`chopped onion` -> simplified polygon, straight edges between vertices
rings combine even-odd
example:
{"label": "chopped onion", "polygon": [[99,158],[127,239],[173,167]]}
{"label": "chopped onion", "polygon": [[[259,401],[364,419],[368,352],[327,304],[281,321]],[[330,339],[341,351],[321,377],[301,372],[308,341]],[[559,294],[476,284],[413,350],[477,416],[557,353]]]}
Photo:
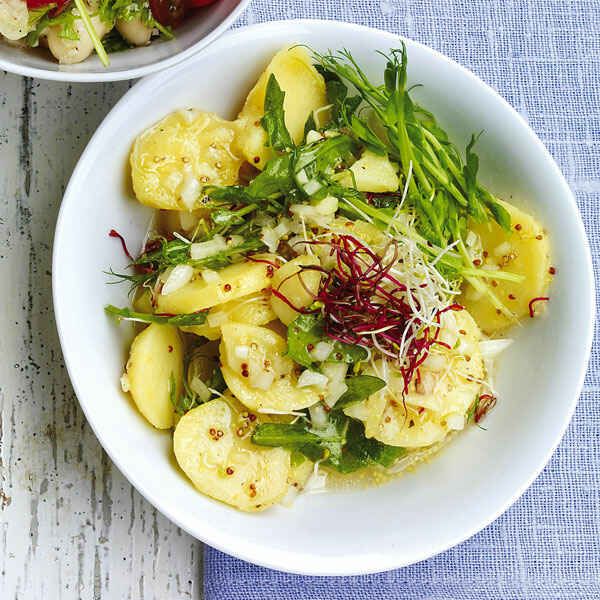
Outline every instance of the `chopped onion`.
{"label": "chopped onion", "polygon": [[220,280],[222,278],[221,277],[217,271],[207,269],[202,271],[201,270],[201,275],[203,279],[204,279],[206,283],[213,283]]}
{"label": "chopped onion", "polygon": [[242,359],[246,359],[248,358],[250,349],[249,346],[243,345],[239,345],[234,348],[234,353],[236,357]]}
{"label": "chopped onion", "polygon": [[311,353],[315,360],[320,362],[324,361],[328,358],[331,353],[333,346],[333,344],[323,341],[319,341]]}
{"label": "chopped onion", "polygon": [[472,247],[475,246],[477,241],[478,237],[474,232],[470,230],[467,235],[465,239],[465,243],[468,247]]}
{"label": "chopped onion", "polygon": [[322,183],[315,179],[311,179],[308,183],[303,186],[303,188],[306,194],[310,196],[311,195],[315,193],[322,188]]}
{"label": "chopped onion", "polygon": [[184,122],[189,125],[193,123],[193,122],[197,117],[200,111],[194,108],[190,108],[186,109],[179,109],[178,113]]}
{"label": "chopped onion", "polygon": [[338,199],[332,196],[325,196],[315,207],[317,212],[322,215],[333,215],[338,209]]}
{"label": "chopped onion", "polygon": [[181,226],[184,231],[188,232],[192,230],[197,226],[198,220],[194,213],[190,211],[179,211],[179,219]]}
{"label": "chopped onion", "polygon": [[236,247],[240,245],[244,242],[244,238],[242,236],[238,235],[232,235],[228,240],[228,245],[231,247]]}
{"label": "chopped onion", "polygon": [[341,397],[348,389],[347,384],[343,381],[333,381],[328,385],[327,392],[326,396],[324,400],[325,404],[331,408],[334,406]]}
{"label": "chopped onion", "polygon": [[120,383],[122,391],[126,393],[130,391],[130,381],[128,376],[125,372],[121,377],[120,379]]}
{"label": "chopped onion", "polygon": [[287,491],[283,497],[280,501],[280,503],[287,508],[290,508],[293,504],[300,492],[298,487],[290,484]]}
{"label": "chopped onion", "polygon": [[190,387],[192,391],[196,393],[201,401],[204,402],[208,401],[210,399],[211,393],[209,389],[199,376],[195,375],[190,382]]}
{"label": "chopped onion", "polygon": [[218,327],[224,323],[227,320],[228,312],[221,310],[213,312],[209,312],[207,316],[207,324],[212,328]]}
{"label": "chopped onion", "polygon": [[457,413],[451,413],[453,414],[446,415],[445,419],[449,430],[460,430],[464,429],[465,423],[465,419],[463,414]]}
{"label": "chopped onion", "polygon": [[327,413],[321,404],[317,403],[309,408],[309,410],[312,426],[318,428],[324,427],[327,423],[328,417]]}
{"label": "chopped onion", "polygon": [[493,252],[495,256],[500,256],[508,254],[510,252],[511,248],[510,244],[506,241],[496,247]]}
{"label": "chopped onion", "polygon": [[313,472],[308,479],[304,487],[304,493],[320,493],[325,491],[327,478],[327,472],[319,472],[319,463],[317,462],[314,466]]}
{"label": "chopped onion", "polygon": [[279,238],[274,229],[265,226],[261,230],[261,238],[262,242],[266,245],[270,252],[276,252],[279,244]]}
{"label": "chopped onion", "polygon": [[320,373],[307,369],[302,372],[298,379],[297,384],[297,388],[312,386],[312,385],[323,388],[327,385],[328,381],[328,377]]}
{"label": "chopped onion", "polygon": [[346,375],[348,367],[347,363],[327,362],[322,367],[323,374],[327,376],[330,381],[343,381]]}
{"label": "chopped onion", "polygon": [[322,139],[322,135],[318,131],[312,130],[311,130],[307,133],[306,138],[306,144],[310,144],[317,141]]}
{"label": "chopped onion", "polygon": [[196,202],[201,194],[202,186],[195,176],[191,172],[187,172],[184,177],[180,195],[183,203],[189,210],[193,209]]}
{"label": "chopped onion", "polygon": [[195,243],[190,246],[190,255],[193,260],[200,260],[227,249],[227,245],[224,238],[220,235],[215,235],[212,239],[205,242]]}
{"label": "chopped onion", "polygon": [[481,353],[484,358],[494,358],[501,353],[513,343],[513,339],[500,339],[496,340],[486,340],[479,342],[479,346]]}
{"label": "chopped onion", "polygon": [[253,373],[249,381],[251,387],[260,389],[265,390],[269,389],[272,385],[275,379],[275,373],[272,371],[266,371],[261,368],[257,374]]}
{"label": "chopped onion", "polygon": [[180,289],[190,281],[194,273],[194,269],[189,265],[176,265],[167,279],[162,288],[161,293],[164,296],[172,293]]}

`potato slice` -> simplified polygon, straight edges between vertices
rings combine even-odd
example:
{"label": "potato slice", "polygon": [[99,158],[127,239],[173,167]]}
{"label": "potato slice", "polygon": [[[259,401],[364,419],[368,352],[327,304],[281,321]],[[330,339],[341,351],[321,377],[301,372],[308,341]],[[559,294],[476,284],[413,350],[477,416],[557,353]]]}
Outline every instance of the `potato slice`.
{"label": "potato slice", "polygon": [[183,313],[190,313],[202,310],[256,293],[271,286],[272,274],[264,263],[248,261],[231,265],[219,271],[220,278],[216,281],[208,283],[199,275],[179,289],[165,296],[160,294],[157,297],[157,312],[163,312],[176,314]]}
{"label": "potato slice", "polygon": [[[550,246],[548,237],[541,224],[530,215],[508,203],[500,201],[501,205],[511,214],[512,231],[509,235],[496,223],[492,221],[482,225],[471,223],[471,230],[481,238],[482,247],[488,253],[483,264],[525,276],[524,282],[516,283],[500,279],[492,281],[492,289],[503,304],[513,312],[518,319],[529,315],[529,302],[534,298],[546,295],[550,280]],[[482,296],[467,284],[458,302],[464,305],[471,313],[482,330],[489,335],[495,334],[514,324],[506,315],[499,314],[487,298]],[[544,303],[537,303],[536,314],[545,307]]]}
{"label": "potato slice", "polygon": [[420,368],[420,381],[412,380],[404,404],[402,398],[403,380],[399,374],[390,377],[388,386],[365,400],[349,406],[343,410],[347,415],[362,421],[365,426],[365,434],[389,445],[411,448],[428,446],[444,439],[450,430],[464,427],[466,414],[480,390],[485,371],[479,347],[481,335],[476,323],[467,311],[447,312],[442,315],[442,329],[439,339],[453,347],[450,351],[439,345]]}
{"label": "potato slice", "polygon": [[282,50],[275,55],[250,92],[236,122],[241,126],[238,142],[241,152],[248,162],[260,169],[273,154],[270,148],[265,147],[266,134],[260,122],[264,114],[264,103],[267,83],[272,72],[274,74],[280,87],[285,93],[284,103],[285,123],[295,143],[302,141],[305,123],[311,112],[326,105],[327,98],[324,80],[311,63],[308,51],[303,47],[296,46]]}
{"label": "potato slice", "polygon": [[376,193],[395,192],[399,186],[399,180],[397,174],[397,167],[394,166],[387,156],[378,155],[366,149],[361,158],[352,165],[350,169],[354,175],[354,182],[349,175],[343,182],[347,185],[351,185],[355,182],[356,187],[359,191]]}
{"label": "potato slice", "polygon": [[[275,273],[273,279],[273,288],[280,292],[294,307],[304,308],[313,303],[314,297],[318,292],[321,279],[321,273],[314,270],[305,270],[301,272],[301,267],[309,265],[320,266],[319,260],[316,256],[301,255],[284,264]],[[274,312],[284,324],[288,325],[301,314],[275,295],[271,295],[271,306]],[[307,290],[312,291],[310,295]]]}
{"label": "potato slice", "polygon": [[271,307],[269,294],[258,293],[216,306],[210,309],[207,318],[207,323],[196,326],[180,327],[181,330],[205,337],[210,340],[215,340],[221,338],[221,325],[232,321],[259,326],[267,324],[277,318]]}
{"label": "potato slice", "polygon": [[151,324],[136,336],[132,344],[126,370],[129,390],[138,408],[145,418],[156,428],[163,429],[173,427],[174,409],[170,397],[171,391],[170,384],[172,375],[176,386],[176,398],[181,394],[183,371],[183,346],[176,327],[158,324]]}
{"label": "potato slice", "polygon": [[187,109],[172,113],[139,135],[135,140],[130,158],[133,188],[139,202],[159,209],[190,210],[201,207],[201,188],[206,185],[231,185],[237,182],[239,169],[243,159],[234,152],[234,142],[237,131],[236,125],[222,119],[214,114],[194,109]]}
{"label": "potato slice", "polygon": [[248,411],[233,398],[223,397],[198,406],[180,419],[174,434],[174,452],[180,466],[198,490],[207,495],[245,511],[262,511],[280,500],[287,490],[290,470],[290,452],[281,448],[266,448],[254,445],[250,439],[254,428],[261,419],[250,420]]}
{"label": "potato slice", "polygon": [[24,0],[0,0],[0,34],[10,40],[17,40],[22,38],[29,32],[29,16],[27,4]]}
{"label": "potato slice", "polygon": [[250,409],[266,413],[282,411],[286,412],[311,406],[319,401],[322,392],[312,386],[297,388],[297,378],[292,360],[284,356],[287,346],[285,339],[270,329],[246,325],[239,323],[228,323],[222,326],[221,358],[223,376],[228,387],[235,397]]}
{"label": "potato slice", "polygon": [[139,287],[133,301],[133,307],[135,311],[148,314],[152,314],[154,311],[152,303],[152,294],[151,289],[143,288],[141,292]]}

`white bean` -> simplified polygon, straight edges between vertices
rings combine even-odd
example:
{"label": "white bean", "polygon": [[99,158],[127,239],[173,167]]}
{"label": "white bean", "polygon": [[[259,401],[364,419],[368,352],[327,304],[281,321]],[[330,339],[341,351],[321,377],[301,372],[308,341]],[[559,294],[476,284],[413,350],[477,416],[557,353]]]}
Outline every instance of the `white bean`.
{"label": "white bean", "polygon": [[[49,27],[47,35],[49,48],[54,57],[62,64],[75,64],[84,60],[91,54],[94,49],[93,43],[85,28],[83,20],[77,19],[74,24],[75,29],[79,36],[78,40],[65,39],[60,37],[61,27],[57,26]],[[91,18],[92,23],[97,34],[101,40],[109,30],[108,26],[97,16]]]}
{"label": "white bean", "polygon": [[147,26],[142,23],[140,18],[137,17],[128,21],[121,20],[116,22],[116,28],[125,40],[137,46],[143,46],[149,43],[152,32],[152,28]]}
{"label": "white bean", "polygon": [[0,34],[10,40],[17,40],[22,38],[28,33],[28,21],[29,17],[27,5],[24,0],[0,0]]}

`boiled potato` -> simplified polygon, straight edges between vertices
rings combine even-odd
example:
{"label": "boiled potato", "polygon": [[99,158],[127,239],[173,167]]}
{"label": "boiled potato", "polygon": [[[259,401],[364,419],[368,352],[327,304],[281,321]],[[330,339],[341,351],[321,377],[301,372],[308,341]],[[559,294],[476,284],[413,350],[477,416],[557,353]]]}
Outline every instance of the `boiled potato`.
{"label": "boiled potato", "polygon": [[311,406],[319,401],[322,392],[311,386],[298,388],[293,361],[285,356],[287,344],[284,338],[270,329],[263,327],[250,326],[240,323],[226,323],[221,329],[223,335],[220,350],[223,376],[228,387],[235,397],[250,409],[262,412],[276,411],[291,411]]}
{"label": "boiled potato", "polygon": [[337,217],[334,222],[334,228],[350,234],[358,238],[371,247],[384,246],[388,243],[389,239],[382,231],[372,224],[361,220],[351,221],[344,217]]}
{"label": "boiled potato", "polygon": [[191,210],[201,206],[201,189],[207,185],[227,186],[237,182],[239,168],[243,160],[235,153],[234,144],[237,128],[233,123],[224,120],[214,114],[194,109],[187,109],[172,113],[139,135],[135,140],[130,158],[133,188],[137,199],[143,204],[161,209],[182,210]]}
{"label": "boiled potato", "polygon": [[[482,265],[525,276],[521,283],[510,282],[500,279],[491,281],[492,289],[501,302],[519,319],[529,314],[529,302],[534,298],[546,295],[550,280],[550,246],[548,237],[542,226],[530,215],[508,203],[499,201],[511,216],[511,232],[509,236],[497,223],[490,221],[484,224],[471,223],[471,230],[480,237],[482,247],[488,253]],[[471,285],[467,284],[458,302],[464,305],[471,313],[482,330],[490,336],[515,323],[506,316],[499,313],[486,297],[480,295]],[[537,303],[536,313],[544,308],[544,303]]]}
{"label": "boiled potato", "polygon": [[130,354],[126,367],[126,374],[130,392],[138,408],[145,418],[156,428],[163,429],[173,427],[174,409],[171,400],[171,376],[176,384],[175,398],[181,395],[183,371],[183,346],[176,328],[167,325],[151,324],[135,337],[130,350]]}
{"label": "boiled potato", "polygon": [[[61,37],[62,30],[62,26],[58,25],[48,28],[47,33],[47,39],[48,47],[53,56],[62,64],[75,64],[81,62],[90,56],[94,49],[94,44],[86,29],[82,19],[76,19],[74,22],[74,27],[80,39],[72,40]],[[92,16],[91,21],[95,31],[99,38],[102,39],[110,29],[98,16]]]}
{"label": "boiled potato", "polygon": [[199,275],[179,289],[165,296],[160,294],[157,297],[157,313],[190,313],[205,309],[261,291],[270,287],[272,274],[264,263],[252,262],[243,262],[226,267],[219,271],[220,278],[216,281],[208,283]]}
{"label": "boiled potato", "polygon": [[467,311],[449,311],[443,314],[441,320],[442,329],[438,338],[451,346],[451,350],[437,346],[420,368],[420,379],[413,378],[403,405],[402,394],[404,382],[401,376],[395,373],[388,378],[388,386],[365,400],[348,406],[343,410],[346,414],[363,422],[365,426],[365,435],[389,445],[411,448],[424,447],[443,440],[452,429],[463,429],[466,420],[465,416],[481,388],[480,382],[484,376],[484,366],[479,347],[481,335],[476,323]]}
{"label": "boiled potato", "polygon": [[207,319],[207,323],[197,326],[181,327],[181,330],[205,337],[210,340],[215,340],[221,338],[221,326],[225,323],[232,321],[258,326],[267,324],[277,318],[271,307],[268,294],[257,293],[210,308]]}
{"label": "boiled potato", "polygon": [[[320,264],[317,256],[301,255],[281,266],[275,273],[273,279],[273,288],[280,292],[294,307],[304,308],[312,304],[319,289],[321,278],[321,273],[315,270],[302,270],[301,267],[309,265],[316,266]],[[274,312],[283,323],[287,325],[296,319],[300,313],[295,310],[282,300],[274,295],[271,295],[271,306]]]}
{"label": "boiled potato", "polygon": [[189,411],[179,422],[174,434],[174,452],[180,466],[198,490],[207,495],[245,511],[261,511],[279,501],[287,491],[290,468],[290,452],[281,448],[265,448],[253,444],[250,439],[255,426],[259,423],[260,419],[250,420],[250,414],[234,399],[228,396],[203,404]]}
{"label": "boiled potato", "polygon": [[356,184],[356,188],[360,191],[377,193],[392,192],[398,191],[399,181],[397,174],[397,169],[387,156],[383,155],[378,155],[366,149],[360,159],[353,164],[350,168],[354,176],[354,182],[349,174],[345,179],[344,183],[349,186]]}
{"label": "boiled potato", "polygon": [[299,143],[303,136],[305,123],[311,112],[326,105],[327,99],[324,79],[311,64],[309,53],[305,48],[299,46],[281,50],[275,55],[250,92],[237,120],[240,127],[238,142],[241,152],[248,162],[260,169],[273,154],[270,148],[265,147],[266,134],[260,122],[264,114],[264,103],[267,83],[270,76],[273,73],[280,87],[285,93],[284,104],[285,122],[288,130],[295,143]]}
{"label": "boiled potato", "polygon": [[144,288],[140,293],[138,287],[138,292],[135,297],[133,301],[133,307],[134,311],[148,314],[152,314],[154,311],[152,303],[152,293],[150,289]]}
{"label": "boiled potato", "polygon": [[29,32],[29,16],[27,4],[24,0],[0,0],[0,34],[10,40],[17,40],[22,38]]}

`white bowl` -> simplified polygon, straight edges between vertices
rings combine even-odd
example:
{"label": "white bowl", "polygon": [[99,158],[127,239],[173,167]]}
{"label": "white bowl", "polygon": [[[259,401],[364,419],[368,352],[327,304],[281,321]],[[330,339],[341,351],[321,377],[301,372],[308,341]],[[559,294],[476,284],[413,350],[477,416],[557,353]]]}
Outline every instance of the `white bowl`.
{"label": "white bowl", "polygon": [[106,68],[95,53],[83,62],[73,65],[60,65],[51,56],[48,50],[41,48],[34,49],[18,47],[0,39],[0,69],[26,76],[50,80],[74,82],[99,82],[124,80],[138,78],[174,65],[197,52],[215,40],[228,29],[247,6],[250,0],[218,0],[212,5],[199,9],[176,30],[174,39],[168,41],[156,40],[147,46],[110,54],[110,65]]}
{"label": "white bowl", "polygon": [[55,313],[64,355],[74,388],[92,428],[116,465],[151,503],[189,533],[218,549],[257,564],[286,571],[319,575],[348,575],[384,571],[428,558],[468,538],[499,516],[519,497],[544,467],[565,431],[580,392],[591,346],[594,311],[591,258],[580,216],[563,176],[535,133],[501,97],[467,70],[438,53],[408,39],[409,81],[425,84],[413,94],[433,112],[463,148],[472,132],[487,131],[478,144],[484,182],[495,192],[536,213],[550,232],[556,275],[546,316],[524,324],[499,368],[499,405],[486,419],[487,432],[471,426],[430,463],[382,487],[350,492],[300,496],[292,509],[277,507],[260,514],[244,514],[197,493],[175,465],[171,450],[171,435],[152,430],[118,388],[131,333],[127,324],[117,325],[102,312],[104,304],[127,305],[127,285],[108,285],[102,270],[123,268],[126,263],[119,244],[106,235],[112,227],[120,231],[135,250],[141,245],[151,212],[134,201],[126,183],[128,154],[135,135],[174,109],[195,106],[233,118],[253,82],[276,50],[292,42],[304,42],[319,50],[347,47],[370,76],[380,77],[383,60],[373,50],[400,46],[396,35],[354,25],[319,21],[287,21],[249,27],[224,37],[185,63],[141,81],[123,97],[94,135],[77,166],[66,191],[56,230],[53,267]]}

